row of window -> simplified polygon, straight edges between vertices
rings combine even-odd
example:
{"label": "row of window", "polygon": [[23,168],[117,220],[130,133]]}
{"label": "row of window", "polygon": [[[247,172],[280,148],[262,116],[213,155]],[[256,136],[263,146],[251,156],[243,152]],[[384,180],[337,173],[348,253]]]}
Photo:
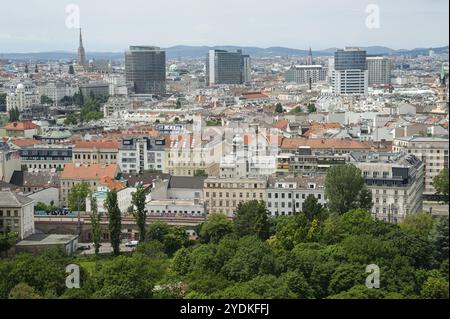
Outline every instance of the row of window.
{"label": "row of window", "polygon": [[[278,199],[278,198],[285,199],[285,198],[292,199],[293,195],[292,193],[268,193],[268,197],[269,199],[273,198]],[[322,199],[322,194],[318,193],[320,194],[311,194],[319,199]],[[301,195],[302,200],[303,198],[304,200],[307,196],[307,194],[303,193]],[[295,193],[295,198],[298,199],[300,198],[300,194],[299,193]]]}
{"label": "row of window", "polygon": [[0,217],[12,217],[10,216],[18,217],[19,215],[19,211],[17,210],[0,210]]}
{"label": "row of window", "polygon": [[[236,198],[237,197],[237,193],[235,192],[231,193],[231,197],[229,192],[226,192],[225,194],[225,198]],[[246,198],[250,198],[251,197],[256,199],[257,197],[257,193],[252,193],[251,192],[252,196],[250,196],[250,193],[246,193]],[[211,194],[211,198],[217,198],[217,194],[216,192],[212,192]],[[208,198],[210,197],[210,192],[205,192],[205,197]],[[244,198],[244,193],[240,192],[239,193],[239,198]],[[262,199],[263,197],[263,193],[259,193],[259,198]],[[219,198],[223,197],[223,193],[221,192],[219,192]]]}
{"label": "row of window", "polygon": [[[91,158],[91,154],[75,154],[73,155],[74,159],[82,159],[86,160],[86,159],[90,160]],[[100,154],[100,159],[111,159],[115,160],[117,156],[116,154]],[[97,154],[92,154],[92,158],[93,160],[97,160]]]}

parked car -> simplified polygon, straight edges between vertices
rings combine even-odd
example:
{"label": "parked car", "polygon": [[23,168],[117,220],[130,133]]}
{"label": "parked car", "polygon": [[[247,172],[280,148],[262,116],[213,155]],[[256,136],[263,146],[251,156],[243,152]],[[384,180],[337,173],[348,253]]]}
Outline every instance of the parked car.
{"label": "parked car", "polygon": [[81,251],[88,250],[90,250],[90,245],[80,245],[77,249]]}

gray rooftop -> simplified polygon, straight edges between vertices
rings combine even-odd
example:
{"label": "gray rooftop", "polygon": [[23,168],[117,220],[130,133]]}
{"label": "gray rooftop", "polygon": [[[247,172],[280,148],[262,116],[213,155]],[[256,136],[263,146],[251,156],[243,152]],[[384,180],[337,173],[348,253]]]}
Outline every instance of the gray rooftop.
{"label": "gray rooftop", "polygon": [[0,207],[21,207],[28,204],[33,202],[33,199],[13,193],[11,190],[1,190],[0,193]]}
{"label": "gray rooftop", "polygon": [[194,176],[172,176],[170,179],[168,188],[175,188],[194,189],[203,189],[203,184],[204,180],[208,177]]}
{"label": "gray rooftop", "polygon": [[67,244],[78,237],[77,235],[69,235],[47,234],[33,234],[18,243],[17,242],[17,246],[29,246],[44,245],[48,245]]}

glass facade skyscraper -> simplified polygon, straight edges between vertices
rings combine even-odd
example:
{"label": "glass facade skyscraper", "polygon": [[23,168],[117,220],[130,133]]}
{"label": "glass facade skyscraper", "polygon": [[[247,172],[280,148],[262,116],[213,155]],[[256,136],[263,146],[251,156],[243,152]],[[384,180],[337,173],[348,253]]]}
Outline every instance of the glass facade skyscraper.
{"label": "glass facade skyscraper", "polygon": [[152,94],[163,95],[166,91],[166,59],[165,50],[158,47],[150,46],[130,46],[129,50],[125,52],[125,71],[126,81],[132,84],[135,94]]}
{"label": "glass facade skyscraper", "polygon": [[209,50],[206,61],[206,80],[208,85],[221,84],[240,84],[249,79],[250,59],[248,55],[242,55],[242,51],[238,50],[237,52],[230,52],[223,50]]}

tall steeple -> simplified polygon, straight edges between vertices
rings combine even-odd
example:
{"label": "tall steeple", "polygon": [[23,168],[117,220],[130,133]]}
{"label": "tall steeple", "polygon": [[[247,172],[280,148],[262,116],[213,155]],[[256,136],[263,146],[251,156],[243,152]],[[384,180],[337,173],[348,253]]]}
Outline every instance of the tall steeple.
{"label": "tall steeple", "polygon": [[82,35],[81,29],[80,27],[79,39],[79,43],[77,60],[77,64],[85,69],[86,67],[86,59],[85,50],[83,46]]}
{"label": "tall steeple", "polygon": [[312,53],[311,46],[309,49],[309,53],[307,59],[307,65],[313,65],[314,63]]}

